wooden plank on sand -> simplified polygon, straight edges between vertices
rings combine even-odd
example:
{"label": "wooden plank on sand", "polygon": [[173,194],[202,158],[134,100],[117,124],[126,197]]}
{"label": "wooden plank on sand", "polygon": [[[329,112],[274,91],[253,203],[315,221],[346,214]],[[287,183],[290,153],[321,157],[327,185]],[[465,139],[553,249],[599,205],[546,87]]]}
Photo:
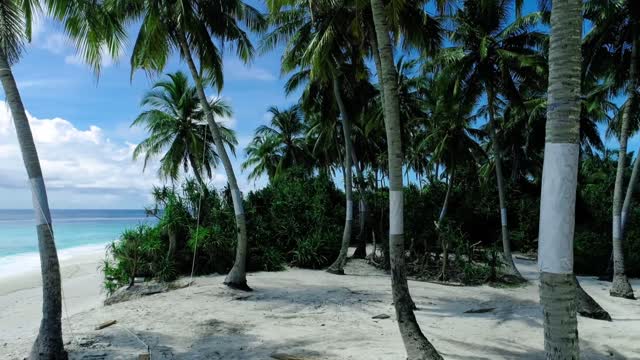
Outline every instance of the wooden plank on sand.
{"label": "wooden plank on sand", "polygon": [[311,360],[311,358],[292,355],[284,353],[272,353],[270,357],[277,360]]}
{"label": "wooden plank on sand", "polygon": [[95,327],[95,330],[100,330],[113,325],[117,323],[117,321],[115,320],[109,320],[111,321],[107,321],[103,323],[102,323]]}

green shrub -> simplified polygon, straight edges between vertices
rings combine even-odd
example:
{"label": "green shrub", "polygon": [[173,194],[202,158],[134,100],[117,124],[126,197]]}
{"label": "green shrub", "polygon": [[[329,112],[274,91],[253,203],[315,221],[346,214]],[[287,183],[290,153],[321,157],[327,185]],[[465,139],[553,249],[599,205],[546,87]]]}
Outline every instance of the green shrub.
{"label": "green shrub", "polygon": [[188,245],[192,253],[195,251],[197,257],[196,266],[196,273],[203,273],[205,274],[215,272],[224,273],[230,270],[233,264],[234,257],[235,241],[233,234],[226,232],[222,226],[216,224],[206,227],[200,227],[196,232],[195,228],[188,242]]}
{"label": "green shrub", "polygon": [[102,270],[105,275],[105,281],[104,286],[107,291],[111,292],[121,286],[133,283],[133,279],[137,276],[147,276],[154,275],[155,272],[165,267],[167,247],[161,242],[158,229],[145,225],[141,225],[133,229],[128,229],[124,231],[119,240],[111,243],[107,248],[107,257],[103,264]]}
{"label": "green shrub", "polygon": [[286,259],[281,250],[275,247],[266,247],[262,248],[255,248],[250,257],[249,263],[253,265],[249,270],[256,271],[281,271],[285,269]]}

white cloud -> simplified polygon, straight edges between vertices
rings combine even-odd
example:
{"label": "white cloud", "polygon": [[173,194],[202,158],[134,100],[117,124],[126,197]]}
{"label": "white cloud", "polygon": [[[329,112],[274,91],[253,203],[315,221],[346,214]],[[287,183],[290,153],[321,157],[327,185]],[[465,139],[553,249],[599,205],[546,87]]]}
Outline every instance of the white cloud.
{"label": "white cloud", "polygon": [[43,32],[45,28],[44,22],[45,22],[44,18],[38,13],[35,13],[32,19],[32,41],[34,42],[40,39],[40,36]]}
{"label": "white cloud", "polygon": [[[111,56],[106,45],[101,48],[101,66],[104,70],[104,68],[108,68],[117,63],[118,63],[124,54],[124,51],[121,51],[115,58]],[[86,64],[80,55],[76,53],[77,54],[69,55],[65,56],[65,62],[66,64],[82,66],[86,66]]]}
{"label": "white cloud", "polygon": [[231,79],[240,80],[276,81],[278,79],[273,73],[266,69],[255,66],[244,65],[236,59],[232,59],[224,64],[224,70],[225,76]]}
{"label": "white cloud", "polygon": [[69,47],[69,42],[66,36],[61,33],[56,32],[49,34],[40,41],[38,38],[38,44],[43,48],[55,54],[61,54],[67,51]]}
{"label": "white cloud", "polygon": [[23,90],[33,88],[54,88],[58,89],[63,86],[67,86],[73,82],[68,79],[47,78],[43,79],[38,79],[18,80],[18,89]]}
{"label": "white cloud", "polygon": [[217,122],[231,129],[235,129],[235,127],[237,123],[237,121],[235,117],[226,117],[222,118],[217,118],[216,121]]}
{"label": "white cloud", "polygon": [[[136,144],[124,141],[120,142],[113,141],[105,136],[105,131],[94,125],[84,129],[79,128],[69,121],[61,118],[39,119],[27,113],[30,123],[48,190],[52,195],[52,206],[60,208],[71,207],[98,208],[102,206],[117,206],[117,204],[136,204],[141,207],[146,204],[148,193],[154,185],[160,185],[161,181],[157,177],[157,161],[152,161],[144,173],[142,171],[142,161],[132,161],[132,154]],[[0,101],[0,175],[0,192],[5,193],[13,189],[26,191],[28,183],[14,129],[10,112],[5,102]],[[224,173],[221,169],[214,174],[212,184],[221,187],[227,182]],[[12,207],[16,205],[9,202],[2,205]],[[78,203],[79,199],[85,201],[84,205]]]}

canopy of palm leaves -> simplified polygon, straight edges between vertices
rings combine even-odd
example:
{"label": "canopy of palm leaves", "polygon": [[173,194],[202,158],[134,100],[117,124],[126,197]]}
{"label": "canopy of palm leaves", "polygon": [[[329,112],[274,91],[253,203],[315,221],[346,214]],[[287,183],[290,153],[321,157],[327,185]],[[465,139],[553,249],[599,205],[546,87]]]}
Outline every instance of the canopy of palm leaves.
{"label": "canopy of palm leaves", "polygon": [[[158,170],[160,177],[174,181],[179,178],[182,169],[185,173],[190,169],[200,181],[203,174],[210,178],[212,174],[212,170],[218,163],[218,157],[211,137],[209,133],[195,88],[190,84],[185,74],[181,72],[168,74],[166,79],[157,82],[149,92],[144,96],[141,105],[150,109],[140,114],[133,122],[131,126],[142,126],[149,132],[149,137],[138,144],[135,149],[133,155],[134,159],[144,157],[144,169],[152,158],[160,157],[160,166]],[[230,106],[221,99],[213,99],[210,104],[213,113],[219,117],[230,117],[232,113]],[[237,143],[235,132],[219,123],[224,142],[233,152]]]}

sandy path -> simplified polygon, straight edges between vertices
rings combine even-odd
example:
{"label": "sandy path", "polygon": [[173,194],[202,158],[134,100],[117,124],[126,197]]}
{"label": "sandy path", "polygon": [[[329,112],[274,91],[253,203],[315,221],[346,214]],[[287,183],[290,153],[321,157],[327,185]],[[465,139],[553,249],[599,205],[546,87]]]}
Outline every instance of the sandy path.
{"label": "sandy path", "polygon": [[[395,323],[388,276],[358,260],[350,262],[346,269],[348,275],[338,276],[319,271],[293,269],[282,272],[250,274],[248,281],[255,291],[251,293],[237,292],[222,286],[223,276],[199,277],[191,287],[107,307],[100,307],[72,316],[74,342],[65,321],[65,330],[72,359],[131,359],[147,350],[144,343],[150,347],[152,359],[268,359],[273,352],[281,352],[302,356],[306,359],[404,359],[404,349]],[[542,343],[541,310],[538,304],[537,284],[534,280],[525,288],[499,289],[486,286],[474,287],[457,287],[418,282],[409,283],[418,309],[416,315],[423,330],[446,359],[486,360],[503,359],[543,359]],[[640,307],[637,302],[608,297],[608,284],[589,278],[581,278],[582,286],[610,312],[614,319],[611,323],[581,318],[579,324],[582,359],[640,359]],[[18,358],[29,346],[29,338],[36,332],[32,328],[31,333],[9,338],[9,345],[3,346],[0,340],[0,358]],[[536,278],[535,262],[518,261],[518,266],[526,277]],[[114,318],[119,324],[99,331],[92,330],[96,324]],[[491,313],[465,314],[468,309],[495,308]],[[4,329],[10,317],[0,318],[5,336],[11,332]],[[389,319],[376,320],[371,317],[380,314],[390,315]],[[634,281],[635,289],[640,288],[640,281]]]}

